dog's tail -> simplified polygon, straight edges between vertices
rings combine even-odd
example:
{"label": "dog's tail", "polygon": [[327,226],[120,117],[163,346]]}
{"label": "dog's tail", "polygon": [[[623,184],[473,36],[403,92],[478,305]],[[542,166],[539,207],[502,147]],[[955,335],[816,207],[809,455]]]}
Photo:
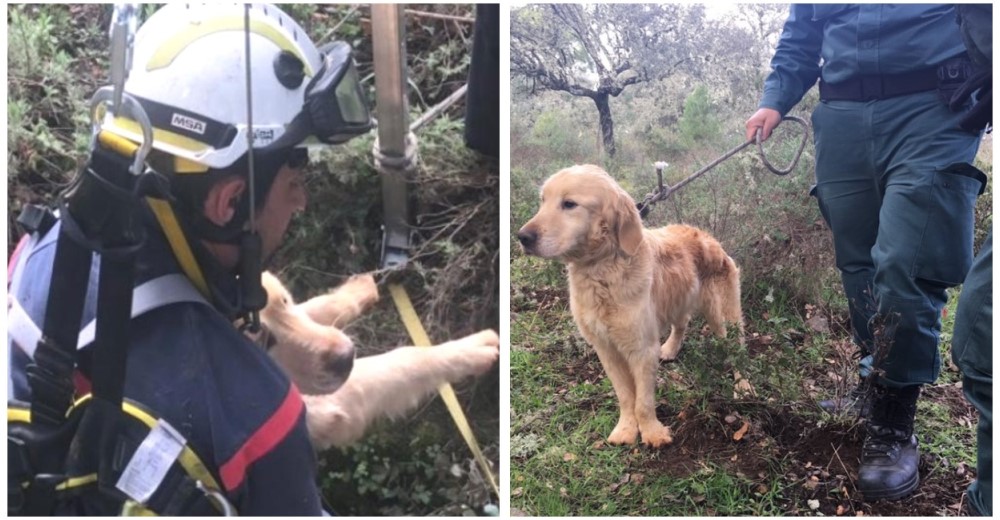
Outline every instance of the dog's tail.
{"label": "dog's tail", "polygon": [[744,345],[744,323],[741,308],[740,270],[733,259],[720,250],[722,246],[714,245],[720,248],[716,257],[722,260],[703,282],[704,286],[702,294],[709,299],[704,304],[709,320],[713,325],[715,332],[721,336],[725,334],[725,323],[732,323],[738,326],[740,343]]}

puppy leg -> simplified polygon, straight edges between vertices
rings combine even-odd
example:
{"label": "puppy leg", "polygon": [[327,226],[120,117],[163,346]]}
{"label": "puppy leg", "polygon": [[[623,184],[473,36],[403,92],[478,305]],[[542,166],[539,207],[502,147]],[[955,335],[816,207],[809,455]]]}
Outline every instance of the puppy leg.
{"label": "puppy leg", "polygon": [[307,407],[307,422],[311,438],[315,447],[322,450],[334,446],[343,447],[359,440],[370,425],[380,418],[399,418],[415,408],[443,384],[457,382],[468,377],[482,374],[497,362],[499,355],[499,338],[494,331],[487,330],[434,347],[401,347],[383,354],[357,359],[350,377],[338,391],[332,394],[310,396],[302,395]]}
{"label": "puppy leg", "polygon": [[595,349],[604,369],[612,383],[619,403],[619,421],[607,439],[610,444],[633,444],[637,439],[639,431],[638,424],[634,415],[635,397],[635,383],[629,370],[626,359],[612,346],[599,346],[594,342]]}
{"label": "puppy leg", "polygon": [[671,333],[667,340],[660,348],[659,360],[670,361],[675,360],[679,352],[690,316],[691,315],[687,315],[672,323],[671,328]]}
{"label": "puppy leg", "polygon": [[320,324],[342,328],[372,306],[379,298],[378,291],[374,278],[371,274],[362,274],[353,276],[328,294],[320,295],[298,305],[309,317]]}
{"label": "puppy leg", "polygon": [[656,373],[658,362],[655,352],[655,348],[645,348],[630,353],[627,357],[632,376],[636,384],[635,415],[642,438],[642,443],[655,448],[670,444],[672,440],[670,429],[662,424],[656,417],[655,410]]}

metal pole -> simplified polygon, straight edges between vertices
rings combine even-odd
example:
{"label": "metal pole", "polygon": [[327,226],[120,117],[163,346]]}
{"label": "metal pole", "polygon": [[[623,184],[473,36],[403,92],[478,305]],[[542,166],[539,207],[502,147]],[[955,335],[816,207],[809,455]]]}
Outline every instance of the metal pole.
{"label": "metal pole", "polygon": [[394,4],[372,4],[371,9],[373,37],[373,46],[378,124],[378,139],[375,145],[376,166],[382,175],[382,191],[385,226],[383,239],[381,268],[403,267],[407,261],[410,233],[408,222],[409,208],[407,183],[415,166],[416,144],[409,131],[406,86],[404,20],[402,6]]}

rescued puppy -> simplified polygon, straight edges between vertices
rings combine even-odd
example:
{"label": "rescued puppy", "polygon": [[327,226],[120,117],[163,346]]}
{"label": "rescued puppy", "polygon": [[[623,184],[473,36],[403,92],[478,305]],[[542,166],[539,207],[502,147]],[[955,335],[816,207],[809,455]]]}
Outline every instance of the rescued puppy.
{"label": "rescued puppy", "polygon": [[[557,172],[542,185],[540,210],[517,234],[524,253],[567,263],[571,312],[581,333],[596,352],[615,389],[620,408],[620,419],[607,440],[612,444],[632,444],[640,433],[644,444],[657,447],[672,443],[671,431],[657,420],[655,413],[655,387],[658,359],[671,360],[677,357],[687,324],[693,313],[703,313],[715,335],[725,337],[727,321],[738,325],[742,342],[743,324],[741,315],[739,269],[714,238],[699,229],[684,225],[672,225],[657,229],[644,229],[633,199],[602,169],[593,165],[577,165]],[[660,346],[659,341],[667,326],[671,326],[669,338]]]}
{"label": "rescued puppy", "polygon": [[414,409],[440,386],[484,373],[498,361],[499,338],[493,330],[487,330],[433,347],[400,347],[382,354],[355,359],[354,343],[340,329],[378,301],[378,291],[372,275],[355,276],[330,293],[296,304],[287,290],[273,274],[266,272],[262,277],[262,284],[268,294],[268,302],[260,315],[264,334],[258,339],[301,391],[306,406],[307,424],[313,445],[318,449],[346,446],[359,440],[370,425],[380,418],[398,418]]}

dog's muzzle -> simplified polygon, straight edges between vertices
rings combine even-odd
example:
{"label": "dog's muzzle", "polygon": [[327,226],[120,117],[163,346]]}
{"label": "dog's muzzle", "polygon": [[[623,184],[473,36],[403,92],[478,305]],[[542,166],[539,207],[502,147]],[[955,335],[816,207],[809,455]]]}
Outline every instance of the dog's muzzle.
{"label": "dog's muzzle", "polygon": [[536,232],[522,228],[518,233],[517,237],[523,250],[527,254],[534,254],[534,249],[537,243],[538,236]]}

